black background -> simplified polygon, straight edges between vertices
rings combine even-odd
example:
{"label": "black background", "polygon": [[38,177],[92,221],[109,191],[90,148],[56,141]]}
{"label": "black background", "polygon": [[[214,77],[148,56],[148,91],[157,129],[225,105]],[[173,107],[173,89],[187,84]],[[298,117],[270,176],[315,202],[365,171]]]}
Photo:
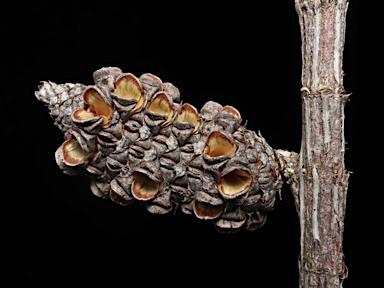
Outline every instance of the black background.
{"label": "black background", "polygon": [[[63,141],[62,133],[54,126],[46,108],[33,95],[41,81],[93,84],[92,73],[101,67],[114,66],[137,76],[149,72],[180,88],[182,102],[187,102],[199,109],[209,100],[236,107],[251,130],[259,131],[273,148],[299,152],[301,139],[301,74],[300,29],[293,1],[259,1],[252,5],[233,3],[208,5],[186,2],[171,5],[121,1],[69,3],[64,1],[12,3],[0,19],[1,53],[1,105],[2,185],[0,197],[2,242],[3,279],[10,279],[14,283],[56,284],[61,282],[90,284],[105,280],[133,287],[153,284],[170,286],[195,285],[220,285],[234,283],[239,286],[272,287],[298,287],[298,265],[300,229],[292,195],[287,184],[282,188],[282,200],[278,200],[265,225],[256,232],[241,232],[231,235],[219,234],[210,223],[179,213],[175,215],[151,215],[139,204],[123,207],[92,195],[86,177],[64,175],[55,164],[54,153]],[[357,124],[361,124],[361,110],[364,104],[360,91],[359,76],[359,0],[349,4],[344,55],[344,85],[347,93],[353,93],[345,107],[346,169],[352,172],[349,183],[344,238],[344,251],[349,272],[343,287],[356,287],[367,274],[375,271],[368,258],[373,256],[368,250],[376,244],[383,229],[372,220],[367,224],[363,217],[379,218],[379,204],[364,197],[364,184],[367,180],[363,165],[357,165],[364,149],[359,142]]]}

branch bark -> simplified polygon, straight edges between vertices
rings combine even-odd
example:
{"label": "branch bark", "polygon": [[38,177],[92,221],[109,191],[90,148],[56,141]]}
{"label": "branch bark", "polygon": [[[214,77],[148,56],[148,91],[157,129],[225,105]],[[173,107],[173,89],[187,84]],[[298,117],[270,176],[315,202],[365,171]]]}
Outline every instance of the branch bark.
{"label": "branch bark", "polygon": [[349,96],[345,91],[343,85],[343,72],[342,65],[348,0],[295,0],[295,6],[299,19],[301,31],[302,73],[302,86],[301,90],[302,106],[302,142],[299,158],[298,174],[292,186],[300,221],[301,237],[301,248],[299,260],[300,287],[342,287],[342,282],[347,276],[347,268],[344,261],[343,246],[343,238],[344,222],[349,174],[345,169],[344,160],[344,106]]}

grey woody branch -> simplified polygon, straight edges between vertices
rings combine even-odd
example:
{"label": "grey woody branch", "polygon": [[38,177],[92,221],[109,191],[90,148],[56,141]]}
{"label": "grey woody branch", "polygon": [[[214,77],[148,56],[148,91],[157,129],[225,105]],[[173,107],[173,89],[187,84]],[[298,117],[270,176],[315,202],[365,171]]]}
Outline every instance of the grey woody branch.
{"label": "grey woody branch", "polygon": [[343,85],[343,71],[342,67],[345,31],[346,27],[346,15],[348,4],[348,0],[295,0],[301,31],[302,49],[302,143],[299,158],[298,172],[293,191],[299,213],[301,232],[301,248],[299,261],[300,277],[300,287],[342,287],[343,280],[347,277],[347,268],[344,262],[343,243],[344,220],[349,173],[345,170],[344,163],[345,142],[344,137],[344,106],[349,97],[345,92]]}

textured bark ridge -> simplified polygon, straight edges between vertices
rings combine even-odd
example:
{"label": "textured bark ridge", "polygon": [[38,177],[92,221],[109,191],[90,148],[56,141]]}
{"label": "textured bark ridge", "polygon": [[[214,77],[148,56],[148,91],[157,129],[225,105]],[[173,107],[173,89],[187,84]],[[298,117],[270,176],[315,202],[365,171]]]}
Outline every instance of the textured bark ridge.
{"label": "textured bark ridge", "polygon": [[181,102],[178,88],[154,75],[149,73],[137,77],[131,73],[124,73],[117,67],[105,67],[93,72],[94,85],[42,82],[34,96],[47,106],[56,126],[63,132],[64,142],[55,153],[57,165],[68,175],[86,174],[91,178],[90,187],[92,192],[99,197],[111,200],[121,205],[128,205],[136,201],[144,203],[149,212],[156,214],[166,214],[179,209],[186,214],[194,215],[199,218],[211,221],[219,232],[226,233],[236,232],[242,229],[252,231],[264,225],[268,212],[272,210],[276,196],[280,191],[282,184],[279,162],[275,152],[261,135],[247,129],[242,123],[241,115],[236,108],[209,101],[199,111],[192,105]]}
{"label": "textured bark ridge", "polygon": [[343,0],[296,0],[296,9],[299,17],[302,39],[302,123],[302,144],[300,154],[296,159],[299,163],[297,172],[290,180],[295,198],[301,226],[301,250],[299,262],[300,276],[300,287],[342,287],[342,282],[347,276],[347,269],[344,262],[343,245],[343,239],[344,221],[349,174],[344,168],[344,106],[349,96],[344,89],[342,63],[344,43],[346,13],[349,1]]}

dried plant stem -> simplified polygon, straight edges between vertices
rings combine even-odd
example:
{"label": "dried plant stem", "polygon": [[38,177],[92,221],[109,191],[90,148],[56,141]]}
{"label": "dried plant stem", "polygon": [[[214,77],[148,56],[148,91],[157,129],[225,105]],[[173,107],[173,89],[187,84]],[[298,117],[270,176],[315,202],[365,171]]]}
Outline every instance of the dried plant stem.
{"label": "dried plant stem", "polygon": [[349,173],[345,170],[344,161],[344,107],[349,95],[345,93],[343,85],[343,74],[342,65],[346,19],[346,15],[348,4],[348,0],[296,0],[295,3],[300,22],[302,46],[302,87],[301,91],[302,103],[302,143],[299,159],[298,173],[292,186],[300,221],[301,235],[301,248],[299,260],[300,287],[342,287],[342,282],[347,276],[347,269],[344,262],[343,245],[343,239],[344,221]]}

